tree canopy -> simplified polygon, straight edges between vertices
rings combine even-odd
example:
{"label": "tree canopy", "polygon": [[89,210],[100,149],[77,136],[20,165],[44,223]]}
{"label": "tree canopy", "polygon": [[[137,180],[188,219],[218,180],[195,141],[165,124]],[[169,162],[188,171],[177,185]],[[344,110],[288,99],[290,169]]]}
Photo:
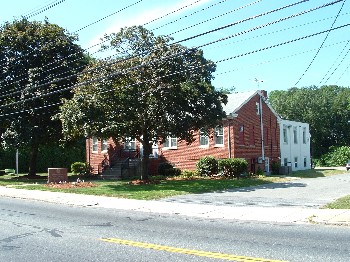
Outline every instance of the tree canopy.
{"label": "tree canopy", "polygon": [[71,92],[62,90],[72,85],[78,80],[76,74],[85,68],[87,60],[80,46],[76,44],[77,36],[69,33],[64,29],[47,21],[43,22],[32,22],[24,19],[4,23],[0,28],[0,61],[2,65],[0,69],[0,105],[1,125],[0,129],[2,145],[15,148],[28,147],[32,149],[29,171],[29,175],[36,175],[36,160],[39,146],[59,141],[62,136],[61,121],[51,119],[58,111],[62,98],[70,98]]}
{"label": "tree canopy", "polygon": [[177,44],[171,44],[171,38],[164,36],[156,36],[150,31],[140,26],[122,28],[119,32],[105,37],[111,43],[103,48],[115,51],[117,55],[115,59],[99,61],[80,78],[80,86],[74,89],[74,95],[72,99],[66,100],[61,109],[60,119],[62,120],[65,135],[73,137],[82,134],[90,136],[111,137],[117,140],[129,137],[136,138],[142,145],[145,159],[143,169],[142,178],[147,178],[147,163],[151,149],[152,141],[164,141],[169,134],[191,143],[194,138],[192,133],[202,127],[214,127],[224,116],[221,103],[226,103],[227,97],[223,92],[217,91],[211,83],[216,64],[204,58],[202,51],[195,48],[190,48]]}
{"label": "tree canopy", "polygon": [[350,134],[349,130],[350,124],[350,88],[331,85],[330,86],[294,88],[284,91],[272,91],[269,96],[269,101],[278,114],[280,114],[283,118],[298,121],[310,123],[312,149],[313,153],[316,158],[327,152],[331,146],[344,146],[350,144]]}

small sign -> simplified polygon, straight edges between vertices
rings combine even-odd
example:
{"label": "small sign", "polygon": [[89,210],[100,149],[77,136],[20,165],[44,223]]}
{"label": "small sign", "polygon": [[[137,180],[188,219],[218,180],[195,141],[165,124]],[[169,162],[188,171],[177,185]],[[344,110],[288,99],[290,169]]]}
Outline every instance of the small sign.
{"label": "small sign", "polygon": [[67,182],[68,180],[68,169],[66,168],[48,168],[48,183],[60,183]]}

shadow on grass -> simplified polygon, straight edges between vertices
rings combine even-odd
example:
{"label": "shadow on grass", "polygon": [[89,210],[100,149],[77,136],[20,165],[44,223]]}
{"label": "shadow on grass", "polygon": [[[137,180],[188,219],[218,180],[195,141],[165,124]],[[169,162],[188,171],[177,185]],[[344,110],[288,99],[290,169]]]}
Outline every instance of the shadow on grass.
{"label": "shadow on grass", "polygon": [[289,182],[273,183],[265,179],[256,178],[252,179],[248,178],[249,179],[229,180],[212,180],[208,179],[198,180],[177,180],[163,181],[159,184],[153,185],[131,185],[127,183],[113,184],[106,184],[105,186],[112,190],[121,194],[125,193],[125,194],[129,195],[149,192],[153,194],[156,199],[156,196],[163,197],[184,194],[198,194],[212,192],[220,193],[236,191],[241,192],[246,192],[262,189],[294,187],[304,187],[305,185],[301,183],[287,183]]}

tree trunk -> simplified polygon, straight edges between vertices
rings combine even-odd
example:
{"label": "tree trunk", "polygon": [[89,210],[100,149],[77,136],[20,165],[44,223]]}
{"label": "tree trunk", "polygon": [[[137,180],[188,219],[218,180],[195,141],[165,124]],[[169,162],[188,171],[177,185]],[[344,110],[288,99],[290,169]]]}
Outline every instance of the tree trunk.
{"label": "tree trunk", "polygon": [[36,176],[37,168],[37,164],[38,148],[39,150],[38,145],[33,145],[31,149],[31,152],[29,166],[29,171],[28,176],[30,177],[34,177]]}
{"label": "tree trunk", "polygon": [[141,179],[143,180],[147,180],[149,177],[149,156],[151,152],[152,145],[150,144],[148,140],[143,140],[142,145],[143,143],[143,153],[141,165],[142,168],[141,173]]}

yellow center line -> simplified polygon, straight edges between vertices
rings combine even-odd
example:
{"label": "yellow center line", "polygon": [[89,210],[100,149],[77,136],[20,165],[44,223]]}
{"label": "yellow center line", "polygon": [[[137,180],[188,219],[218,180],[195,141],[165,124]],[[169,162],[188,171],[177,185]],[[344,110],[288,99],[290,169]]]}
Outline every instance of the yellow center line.
{"label": "yellow center line", "polygon": [[175,253],[185,254],[197,256],[213,258],[232,261],[243,262],[287,262],[280,260],[275,260],[260,258],[241,256],[216,252],[210,252],[180,248],[173,247],[142,242],[137,242],[128,240],[113,238],[101,238],[100,240],[111,243],[119,244],[137,247],[150,249],[170,252]]}

